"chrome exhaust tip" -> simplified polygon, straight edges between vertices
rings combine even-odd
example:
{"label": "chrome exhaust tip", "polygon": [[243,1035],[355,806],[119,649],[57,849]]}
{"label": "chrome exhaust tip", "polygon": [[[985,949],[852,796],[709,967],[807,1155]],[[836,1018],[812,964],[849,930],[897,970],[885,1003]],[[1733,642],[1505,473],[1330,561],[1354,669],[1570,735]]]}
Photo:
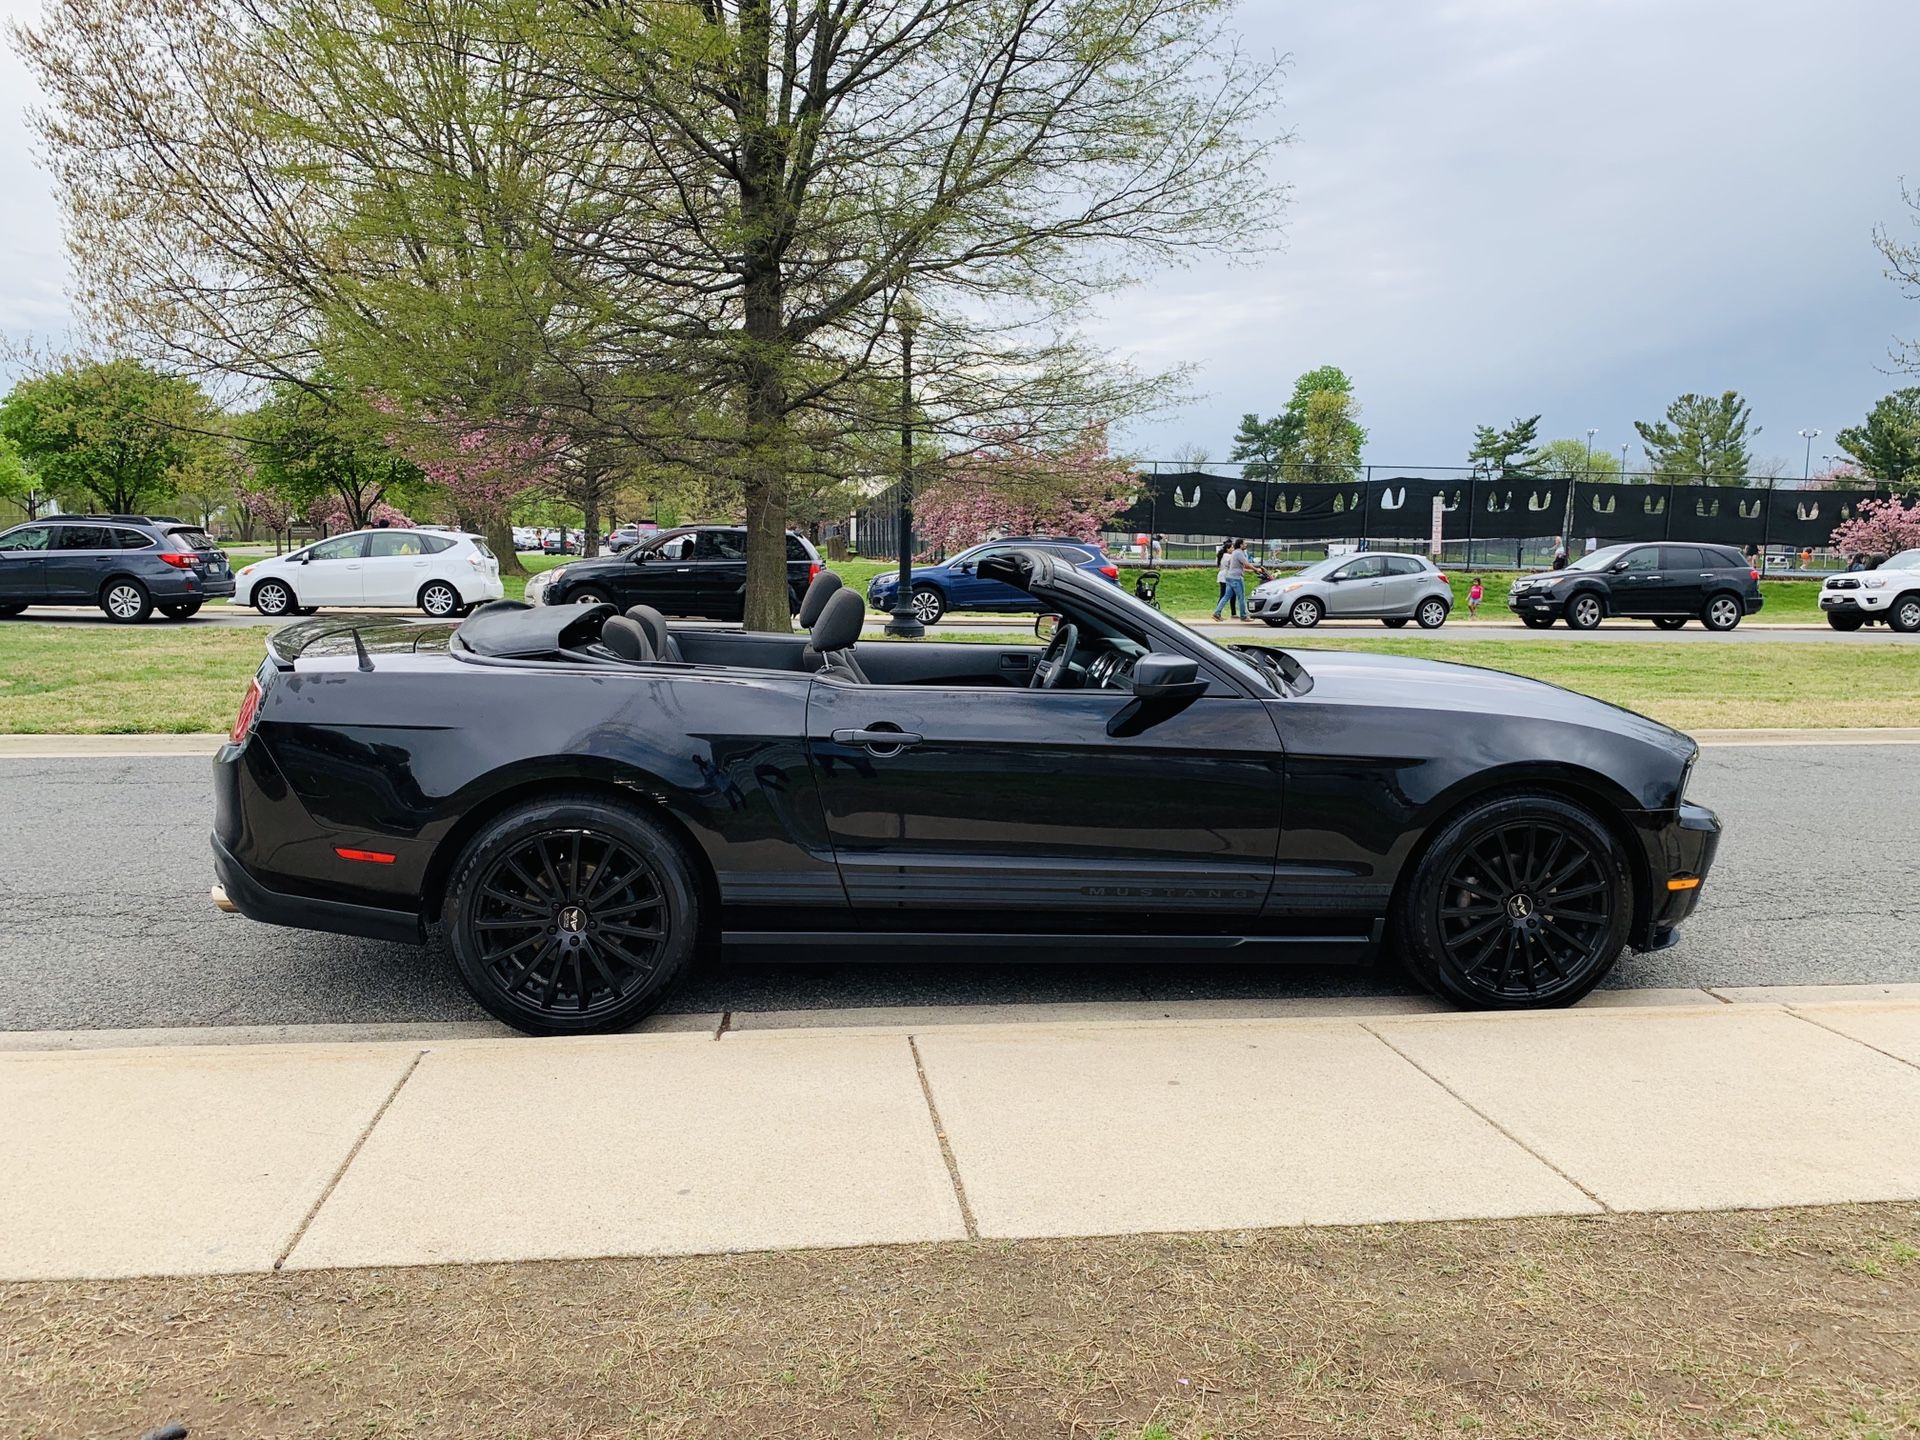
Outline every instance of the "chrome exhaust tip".
{"label": "chrome exhaust tip", "polygon": [[223,886],[217,884],[210,887],[210,897],[215,907],[224,913],[238,913],[237,907],[229,898]]}

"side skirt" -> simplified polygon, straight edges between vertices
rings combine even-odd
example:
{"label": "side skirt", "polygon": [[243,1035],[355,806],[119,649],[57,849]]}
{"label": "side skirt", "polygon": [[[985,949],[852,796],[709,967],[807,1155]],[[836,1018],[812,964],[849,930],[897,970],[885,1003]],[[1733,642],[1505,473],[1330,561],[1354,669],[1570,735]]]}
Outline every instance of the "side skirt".
{"label": "side skirt", "polygon": [[719,939],[724,950],[752,951],[755,961],[789,959],[814,963],[819,957],[792,954],[799,949],[831,949],[841,963],[1083,963],[1087,952],[1130,952],[1130,958],[1168,963],[1218,963],[1363,965],[1379,957],[1385,921],[1376,918],[1364,930],[1290,934],[1074,933],[932,931],[724,930]]}

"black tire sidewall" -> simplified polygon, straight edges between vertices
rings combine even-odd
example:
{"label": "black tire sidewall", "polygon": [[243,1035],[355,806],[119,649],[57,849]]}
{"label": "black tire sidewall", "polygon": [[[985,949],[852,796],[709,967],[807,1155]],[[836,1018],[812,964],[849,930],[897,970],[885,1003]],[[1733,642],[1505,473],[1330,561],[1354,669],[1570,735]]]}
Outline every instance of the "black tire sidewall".
{"label": "black tire sidewall", "polygon": [[[1412,976],[1433,993],[1463,1008],[1484,1009],[1550,1008],[1574,1004],[1593,990],[1611,970],[1629,939],[1633,908],[1633,876],[1617,838],[1584,807],[1546,795],[1507,794],[1472,804],[1441,823],[1431,842],[1397,890],[1389,940]],[[1580,834],[1610,860],[1615,876],[1617,905],[1604,958],[1591,966],[1575,983],[1543,999],[1504,997],[1478,990],[1459,976],[1439,939],[1438,892],[1455,858],[1471,838],[1494,826],[1522,819],[1550,820]]]}
{"label": "black tire sidewall", "polygon": [[[1579,595],[1569,599],[1564,606],[1564,619],[1568,627],[1577,630],[1588,630],[1596,628],[1605,616],[1605,606],[1595,597],[1588,595]],[[1583,622],[1578,618],[1583,604],[1590,600],[1595,608],[1594,618],[1589,622]]]}
{"label": "black tire sidewall", "polygon": [[169,618],[179,620],[187,619],[198,613],[203,604],[199,600],[176,604],[161,604],[157,608]]}
{"label": "black tire sidewall", "polygon": [[1830,627],[1836,631],[1851,632],[1859,630],[1865,623],[1863,619],[1856,615],[1851,615],[1829,612],[1826,618]]}
{"label": "black tire sidewall", "polygon": [[[1702,625],[1707,629],[1720,634],[1734,629],[1739,625],[1741,606],[1739,600],[1725,592],[1709,597],[1703,606],[1699,617]],[[1730,600],[1734,607],[1734,618],[1725,624],[1716,623],[1713,617],[1714,607],[1724,601]]]}
{"label": "black tire sidewall", "polygon": [[[702,921],[700,893],[685,849],[666,829],[629,807],[588,795],[564,795],[514,806],[490,821],[469,841],[450,870],[442,916],[445,937],[460,978],[474,999],[498,1020],[525,1033],[540,1035],[588,1034],[626,1029],[653,1010],[697,949]],[[466,924],[469,891],[487,865],[504,850],[543,830],[582,829],[613,836],[650,861],[667,903],[669,937],[654,975],[618,1008],[582,1020],[524,1010],[502,994],[476,952]]]}

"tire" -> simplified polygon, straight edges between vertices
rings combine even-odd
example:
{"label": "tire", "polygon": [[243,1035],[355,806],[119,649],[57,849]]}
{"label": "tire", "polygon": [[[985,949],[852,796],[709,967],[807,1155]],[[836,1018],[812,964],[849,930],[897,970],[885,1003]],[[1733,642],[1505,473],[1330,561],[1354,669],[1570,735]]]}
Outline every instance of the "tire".
{"label": "tire", "polygon": [[0,606],[0,618],[11,618],[25,612],[28,607],[26,603],[9,603]]}
{"label": "tire", "polygon": [[192,601],[160,603],[157,607],[162,614],[171,620],[185,620],[198,613],[204,603],[198,599]]}
{"label": "tire", "polygon": [[1589,592],[1574,596],[1566,602],[1564,609],[1564,621],[1569,628],[1582,631],[1595,629],[1604,617],[1604,607],[1596,594]]}
{"label": "tire", "polygon": [[443,910],[445,932],[463,984],[487,1011],[513,1028],[536,1035],[586,1034],[625,1029],[653,1010],[696,949],[702,919],[700,895],[688,858],[677,840],[634,809],[590,795],[562,795],[513,807],[494,819],[468,842],[452,869]]}
{"label": "tire", "polygon": [[1509,795],[1478,802],[1443,823],[1396,894],[1391,918],[1393,942],[1412,976],[1435,994],[1469,1009],[1508,1009],[1571,1005],[1589,993],[1609,972],[1627,941],[1635,899],[1625,854],[1609,830],[1581,806],[1544,795]]}
{"label": "tire", "polygon": [[943,597],[938,590],[930,586],[920,585],[913,588],[911,596],[911,606],[917,621],[924,626],[936,625],[943,618],[947,608]]}
{"label": "tire", "polygon": [[1653,624],[1659,629],[1669,631],[1675,631],[1685,627],[1689,617],[1680,616],[1653,617]]}
{"label": "tire", "polygon": [[1444,625],[1450,614],[1450,606],[1444,601],[1434,597],[1420,603],[1416,613],[1417,622],[1422,629],[1437,629]]}
{"label": "tire", "polygon": [[1409,622],[1408,617],[1399,617],[1395,618],[1384,618],[1382,622],[1386,627],[1394,629],[1404,628]]}
{"label": "tire", "polygon": [[1920,592],[1908,592],[1896,598],[1887,612],[1887,622],[1890,628],[1901,633],[1914,633],[1920,630]]}
{"label": "tire", "polygon": [[429,618],[444,619],[458,616],[463,610],[461,599],[456,588],[448,582],[435,580],[423,585],[417,597],[417,605]]}
{"label": "tire", "polygon": [[276,617],[294,613],[297,608],[294,595],[289,586],[276,578],[261,582],[254,590],[252,596],[253,607],[261,614]]}
{"label": "tire", "polygon": [[1836,631],[1851,632],[1860,630],[1865,622],[1863,615],[1856,613],[1828,612],[1826,618],[1830,627]]}
{"label": "tire", "polygon": [[1296,628],[1309,629],[1316,627],[1324,616],[1324,607],[1321,602],[1308,595],[1296,601],[1289,609],[1288,619]]}
{"label": "tire", "polygon": [[1703,607],[1700,618],[1704,627],[1710,631],[1719,632],[1732,631],[1741,621],[1743,610],[1740,598],[1725,592],[1710,597]]}
{"label": "tire", "polygon": [[1262,619],[1267,626],[1274,628],[1282,628],[1287,624],[1287,620],[1283,617],[1267,617],[1263,616]]}
{"label": "tire", "polygon": [[598,590],[591,588],[585,588],[575,593],[567,603],[582,605],[589,605],[615,602]]}
{"label": "tire", "polygon": [[1521,615],[1522,622],[1527,628],[1540,629],[1550,628],[1554,622],[1552,617],[1537,615]]}
{"label": "tire", "polygon": [[122,578],[108,582],[101,592],[99,602],[100,606],[109,619],[117,623],[140,623],[146,621],[155,607],[150,594],[139,581],[129,578]]}

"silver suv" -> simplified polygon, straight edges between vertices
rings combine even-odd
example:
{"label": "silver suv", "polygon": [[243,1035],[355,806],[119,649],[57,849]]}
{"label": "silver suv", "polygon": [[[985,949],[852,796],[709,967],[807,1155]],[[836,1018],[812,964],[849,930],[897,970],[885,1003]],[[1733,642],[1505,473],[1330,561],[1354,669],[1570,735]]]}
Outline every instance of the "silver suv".
{"label": "silver suv", "polygon": [[1289,624],[1310,629],[1324,619],[1379,619],[1393,629],[1412,621],[1429,630],[1445,624],[1453,602],[1448,577],[1420,555],[1375,553],[1328,558],[1293,575],[1264,583],[1255,590],[1248,603],[1249,616],[1276,627]]}

